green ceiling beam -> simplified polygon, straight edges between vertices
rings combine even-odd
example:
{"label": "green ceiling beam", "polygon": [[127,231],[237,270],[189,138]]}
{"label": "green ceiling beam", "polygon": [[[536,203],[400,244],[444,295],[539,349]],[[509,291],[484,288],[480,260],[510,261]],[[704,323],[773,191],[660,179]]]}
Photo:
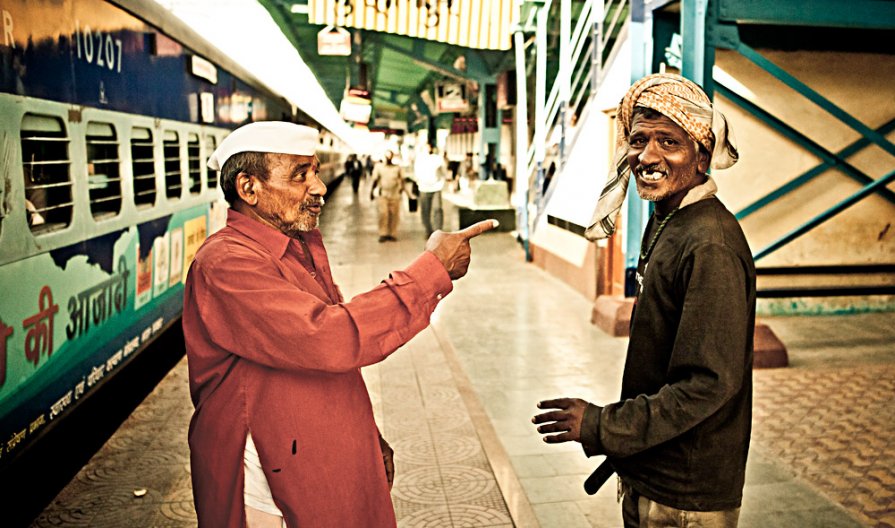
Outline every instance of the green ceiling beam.
{"label": "green ceiling beam", "polygon": [[462,80],[471,81],[477,81],[477,78],[471,76],[466,72],[456,69],[451,66],[444,65],[428,59],[421,55],[418,55],[412,51],[404,49],[388,42],[380,40],[377,44],[384,48],[409,57],[412,61],[420,66],[439,73]]}

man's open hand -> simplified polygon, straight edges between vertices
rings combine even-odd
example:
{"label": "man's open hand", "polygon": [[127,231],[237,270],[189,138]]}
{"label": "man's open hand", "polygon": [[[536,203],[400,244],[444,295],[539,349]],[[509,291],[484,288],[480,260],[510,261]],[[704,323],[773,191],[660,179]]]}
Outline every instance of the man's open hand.
{"label": "man's open hand", "polygon": [[571,441],[581,442],[581,429],[584,413],[588,405],[586,401],[575,398],[559,398],[561,399],[545,400],[537,404],[539,409],[559,409],[537,415],[532,418],[532,422],[536,424],[544,424],[537,428],[538,432],[543,434],[554,433],[562,433],[542,437],[546,443],[559,443]]}
{"label": "man's open hand", "polygon": [[485,220],[472,225],[460,231],[452,232],[435,231],[429,238],[426,244],[426,250],[432,252],[444,265],[451,279],[455,280],[464,276],[467,272],[470,261],[471,251],[469,240],[483,233],[494,229],[500,224],[495,220]]}

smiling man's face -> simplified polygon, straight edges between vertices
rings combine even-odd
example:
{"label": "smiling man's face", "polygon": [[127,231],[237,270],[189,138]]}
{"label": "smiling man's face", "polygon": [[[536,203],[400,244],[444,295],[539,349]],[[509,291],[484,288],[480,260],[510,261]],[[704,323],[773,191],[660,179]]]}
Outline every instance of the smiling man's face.
{"label": "smiling man's face", "polygon": [[683,128],[667,117],[658,113],[636,111],[633,117],[628,142],[627,158],[636,182],[638,193],[643,199],[656,202],[660,213],[665,214],[679,205],[683,198],[690,189],[704,182],[709,160],[706,154]]}

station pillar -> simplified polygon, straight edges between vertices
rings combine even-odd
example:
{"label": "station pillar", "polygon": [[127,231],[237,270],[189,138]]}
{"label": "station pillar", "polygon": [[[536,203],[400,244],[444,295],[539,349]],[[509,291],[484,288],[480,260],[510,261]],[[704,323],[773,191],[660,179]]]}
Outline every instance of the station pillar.
{"label": "station pillar", "polygon": [[500,126],[501,118],[497,103],[497,80],[495,75],[490,72],[488,67],[477,53],[473,52],[467,55],[468,72],[476,77],[479,86],[478,97],[478,128],[480,132],[479,137],[479,179],[486,179],[490,176],[495,163],[499,162],[500,146]]}

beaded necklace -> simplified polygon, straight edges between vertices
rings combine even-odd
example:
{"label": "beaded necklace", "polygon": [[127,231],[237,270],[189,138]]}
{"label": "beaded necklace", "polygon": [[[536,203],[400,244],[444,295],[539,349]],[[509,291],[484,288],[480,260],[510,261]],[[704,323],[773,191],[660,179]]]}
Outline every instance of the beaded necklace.
{"label": "beaded necklace", "polygon": [[671,218],[680,208],[675,208],[661,221],[656,231],[650,241],[648,246],[645,251],[642,250],[640,254],[640,259],[647,261],[662,231],[667,223]]}

